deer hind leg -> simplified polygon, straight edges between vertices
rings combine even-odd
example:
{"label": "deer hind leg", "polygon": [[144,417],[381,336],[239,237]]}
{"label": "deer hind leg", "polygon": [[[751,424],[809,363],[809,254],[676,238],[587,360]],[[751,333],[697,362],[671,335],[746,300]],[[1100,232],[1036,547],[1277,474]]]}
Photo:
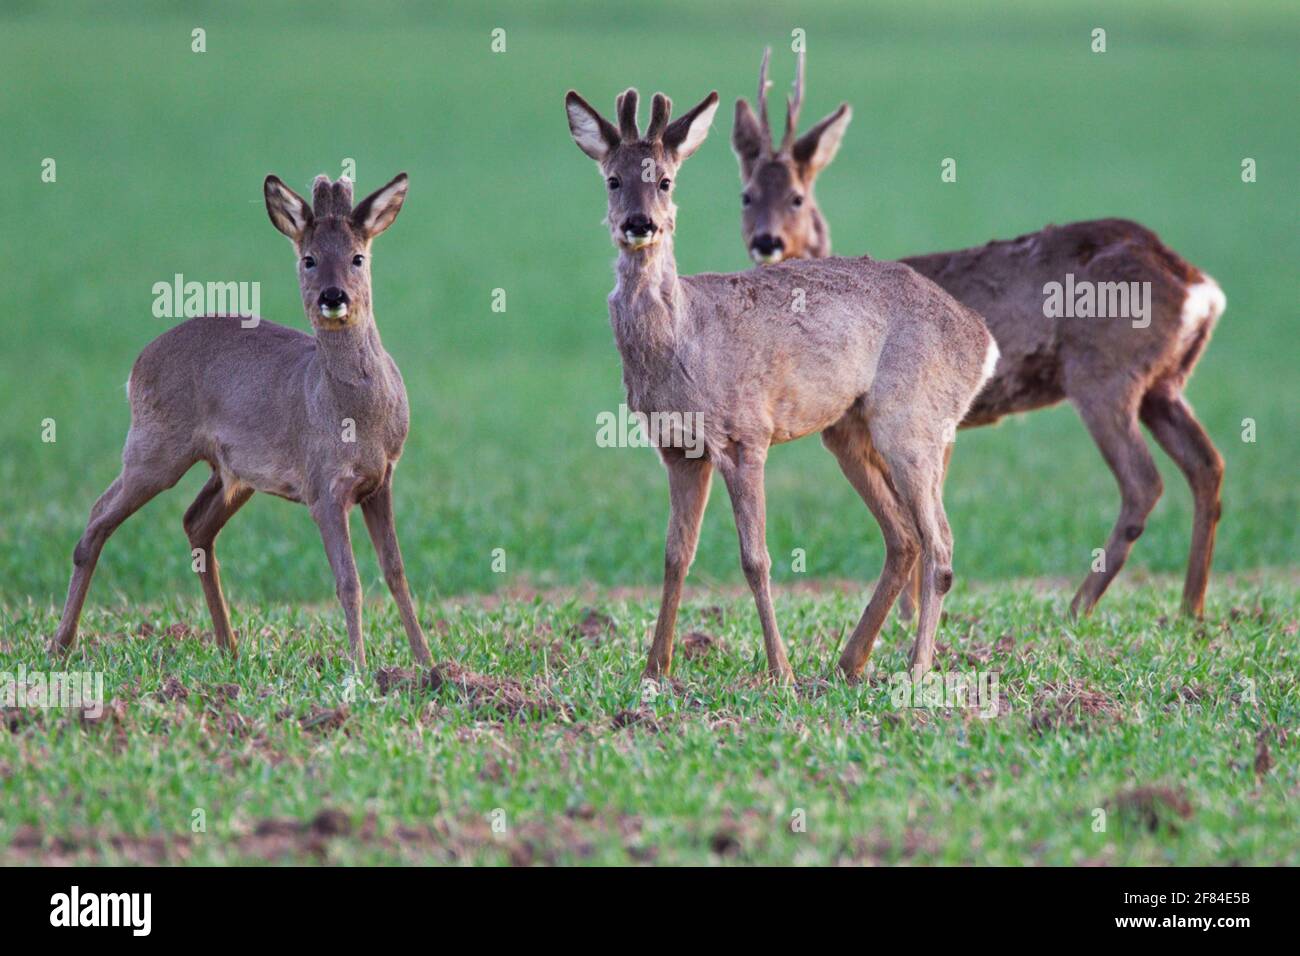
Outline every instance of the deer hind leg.
{"label": "deer hind leg", "polygon": [[840,658],[839,668],[849,682],[857,682],[870,657],[874,643],[894,602],[912,576],[912,570],[920,554],[919,536],[910,513],[899,501],[882,471],[873,461],[873,451],[865,424],[847,417],[822,433],[823,442],[836,457],[842,471],[871,511],[882,531],[886,548],[885,562],[873,593]]}
{"label": "deer hind leg", "polygon": [[[913,681],[918,681],[932,666],[937,632],[944,596],[952,586],[952,537],[942,505],[943,446],[936,444],[933,448],[916,450],[880,448],[900,504],[908,509],[920,539],[920,599],[917,630],[909,661]],[[908,441],[914,442],[920,430],[911,432]]]}
{"label": "deer hind leg", "polygon": [[230,623],[229,612],[220,581],[218,560],[215,554],[215,539],[225,524],[252,496],[253,490],[246,486],[229,487],[215,471],[184,515],[183,525],[192,549],[202,551],[194,557],[201,562],[198,571],[205,598],[213,621],[214,633],[219,646],[233,656],[237,656],[238,651],[236,638]]}
{"label": "deer hind leg", "polygon": [[1093,570],[1080,586],[1071,603],[1071,615],[1077,617],[1089,614],[1122,567],[1162,492],[1161,478],[1138,427],[1132,404],[1118,405],[1114,399],[1101,396],[1119,394],[1120,386],[1110,390],[1102,389],[1092,393],[1091,400],[1075,398],[1075,403],[1084,422],[1117,480],[1122,498],[1120,514],[1106,545],[1101,568]]}
{"label": "deer hind leg", "polygon": [[663,590],[654,636],[644,672],[645,679],[657,679],[669,673],[672,660],[675,625],[685,579],[696,552],[701,524],[711,486],[712,466],[707,458],[690,459],[676,449],[664,448],[662,452],[668,472],[670,496],[670,515],[666,541]]}
{"label": "deer hind leg", "polygon": [[180,460],[170,462],[166,468],[137,458],[131,454],[131,443],[128,437],[128,448],[122,471],[92,507],[87,527],[75,548],[73,556],[73,570],[61,619],[50,647],[51,653],[64,653],[74,645],[80,618],[92,576],[105,542],[129,517],[159,493],[173,486],[193,462]]}
{"label": "deer hind leg", "polygon": [[919,560],[908,573],[906,582],[898,597],[897,607],[899,618],[905,622],[912,622],[920,602],[921,570]]}
{"label": "deer hind leg", "polygon": [[1221,513],[1220,495],[1224,472],[1223,460],[1177,387],[1170,385],[1157,385],[1144,397],[1140,407],[1140,416],[1159,444],[1184,473],[1192,491],[1194,507],[1194,520],[1189,562],[1186,575],[1182,606],[1183,613],[1196,617],[1202,616],[1212,559],[1217,524]]}
{"label": "deer hind leg", "polygon": [[793,672],[789,664],[786,650],[778,629],[770,589],[770,559],[765,540],[765,505],[764,472],[766,449],[748,445],[734,445],[731,459],[723,456],[717,463],[729,491],[738,532],[742,569],[752,592],[759,615],[770,676],[779,683],[786,684],[793,682]]}
{"label": "deer hind leg", "polygon": [[[910,622],[920,604],[921,585],[923,572],[920,560],[915,563],[907,584],[900,594],[898,604],[899,618],[905,622]],[[943,480],[945,480],[951,457],[952,444],[945,445],[943,471]]]}

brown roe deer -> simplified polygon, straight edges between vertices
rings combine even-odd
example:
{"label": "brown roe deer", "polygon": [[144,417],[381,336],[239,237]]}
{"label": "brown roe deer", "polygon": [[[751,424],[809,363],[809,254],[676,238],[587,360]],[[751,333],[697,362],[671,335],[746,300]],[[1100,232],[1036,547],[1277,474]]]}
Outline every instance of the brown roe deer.
{"label": "brown roe deer", "polygon": [[637,92],[630,88],[617,99],[615,127],[574,91],[566,96],[567,121],[577,146],[598,165],[607,196],[606,222],[618,252],[615,287],[607,302],[630,407],[636,413],[696,424],[689,443],[679,434],[654,437],[668,474],[670,503],[662,600],[645,672],[650,679],[669,673],[674,630],[685,574],[694,557],[713,470],[720,472],[730,495],[739,538],[742,569],[755,599],[771,677],[785,683],[793,677],[772,607],[763,470],[770,446],[818,432],[884,531],[887,554],[880,580],[838,663],[846,678],[858,680],[886,615],[918,559],[923,567],[918,633],[911,654],[912,672],[919,677],[931,666],[942,600],[952,581],[952,538],[940,496],[945,449],[997,359],[996,345],[978,315],[905,266],[862,258],[797,261],[749,273],[679,276],[673,250],[676,215],[672,186],[681,163],[704,142],[717,105],[716,92],[672,123],[668,98],[656,93],[645,135],[637,130]]}
{"label": "brown roe deer", "polygon": [[[1184,396],[1185,386],[1227,302],[1216,282],[1163,244],[1155,233],[1130,220],[1106,219],[1059,226],[974,248],[900,259],[982,315],[1002,354],[994,372],[960,424],[964,428],[994,423],[1004,416],[1049,406],[1068,399],[1076,408],[1119,484],[1122,507],[1101,558],[1072,599],[1071,613],[1088,615],[1121,569],[1162,492],[1162,481],[1137,424],[1140,420],[1186,476],[1193,496],[1194,522],[1181,608],[1187,615],[1202,616],[1210,571],[1224,470],[1223,461]],[[782,143],[774,147],[766,114],[767,54],[759,71],[758,118],[745,100],[737,101],[732,141],[742,179],[742,237],[751,255],[759,264],[830,255],[829,230],[812,194],[815,177],[834,157],[852,114],[846,103],[796,139],[803,90],[804,58],[801,52]],[[1047,288],[1114,290],[1149,283],[1147,312],[1138,323],[1124,315],[1101,318],[1046,315]],[[900,601],[900,613],[910,618],[920,583],[914,578]]]}
{"label": "brown roe deer", "polygon": [[295,245],[302,301],[315,336],[266,321],[214,315],[190,319],[159,336],[139,355],[126,385],[133,419],[124,446],[122,471],[92,508],[88,526],[76,547],[67,600],[51,650],[62,652],[72,647],[90,580],[106,539],[131,515],[160,492],[173,486],[197,461],[207,462],[213,473],[184,516],[184,529],[195,556],[217,643],[233,655],[237,647],[219,577],[214,542],[222,527],[258,490],[307,505],[319,527],[344,612],[354,666],[365,666],[360,583],[350,540],[349,510],[359,503],[416,659],[427,663],[430,654],[410,597],[394,524],[392,479],[408,430],[407,398],[401,374],[381,343],[371,306],[370,242],[392,224],[408,191],[403,173],[353,208],[351,182],[320,176],[314,182],[312,207],[274,175],[264,181],[264,196],[271,222]]}

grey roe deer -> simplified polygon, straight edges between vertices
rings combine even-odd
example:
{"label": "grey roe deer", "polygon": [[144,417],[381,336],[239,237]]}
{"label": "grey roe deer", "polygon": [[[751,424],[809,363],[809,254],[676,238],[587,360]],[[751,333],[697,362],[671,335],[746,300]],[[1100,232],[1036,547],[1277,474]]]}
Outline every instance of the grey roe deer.
{"label": "grey roe deer", "polygon": [[392,480],[408,429],[408,400],[399,370],[382,345],[372,310],[370,253],[371,241],[394,222],[408,190],[403,173],[353,207],[351,182],[320,176],[314,182],[312,207],[274,175],[266,177],[263,194],[271,221],[295,246],[302,301],[315,336],[266,321],[244,324],[239,317],[212,315],[191,319],[162,334],[140,353],[127,383],[133,421],[125,441],[122,471],[93,507],[87,527],[74,552],[74,570],[53,650],[66,650],[73,644],[86,592],[105,540],[133,513],[160,492],[173,486],[197,461],[207,462],[213,473],[183,518],[190,546],[203,552],[199,575],[219,645],[234,655],[237,647],[220,581],[213,543],[224,525],[257,490],[306,504],[319,527],[345,616],[352,659],[357,668],[365,665],[360,583],[350,540],[349,510],[359,503],[416,659],[427,663],[430,654],[409,593],[394,524]]}
{"label": "grey roe deer", "polygon": [[[1161,479],[1137,424],[1140,420],[1183,472],[1191,488],[1195,513],[1181,609],[1190,616],[1202,616],[1220,507],[1224,463],[1184,396],[1185,386],[1227,302],[1216,281],[1164,245],[1153,231],[1128,220],[1106,219],[1059,226],[974,248],[900,259],[982,315],[999,346],[1002,358],[960,425],[964,428],[990,424],[1005,416],[1053,405],[1067,399],[1074,405],[1118,482],[1123,502],[1099,568],[1088,575],[1071,601],[1072,615],[1089,614],[1125,562],[1163,490]],[[794,94],[789,100],[784,140],[775,147],[767,124],[767,55],[760,69],[757,118],[745,100],[737,101],[732,141],[742,178],[742,236],[756,262],[830,255],[829,231],[812,195],[813,179],[833,159],[851,116],[847,103],[796,139],[805,65],[800,53]],[[1047,317],[1044,305],[1048,287],[1069,282],[1103,291],[1150,282],[1149,313],[1144,328],[1121,315],[1104,318]],[[915,578],[900,600],[900,613],[910,618],[919,585]]]}
{"label": "grey roe deer", "polygon": [[[881,578],[838,663],[848,679],[858,679],[885,617],[919,556],[923,569],[918,633],[910,657],[914,675],[930,668],[943,596],[952,583],[952,538],[939,493],[945,446],[996,361],[996,346],[978,316],[905,266],[862,258],[801,261],[748,273],[678,276],[673,249],[676,215],[672,188],[679,167],[704,141],[717,106],[716,92],[670,123],[670,100],[656,93],[645,135],[637,127],[637,90],[629,89],[616,100],[617,127],[571,90],[566,97],[567,121],[577,146],[598,164],[607,195],[606,222],[618,251],[615,288],[607,300],[630,409],[647,417],[676,415],[699,426],[689,443],[672,434],[657,443],[668,474],[670,501],[663,594],[645,675],[656,679],[670,670],[675,622],[685,576],[693,559],[714,468],[720,472],[732,500],[743,571],[756,601],[770,674],[782,683],[793,678],[773,610],[765,532],[764,468],[770,446],[818,432],[883,529],[888,553]],[[681,445],[703,453],[691,458]]]}

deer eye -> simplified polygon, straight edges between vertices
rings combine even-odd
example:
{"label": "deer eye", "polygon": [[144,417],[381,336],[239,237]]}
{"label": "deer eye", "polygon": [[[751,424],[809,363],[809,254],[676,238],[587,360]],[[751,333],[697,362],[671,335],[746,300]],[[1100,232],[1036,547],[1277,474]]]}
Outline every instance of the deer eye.
{"label": "deer eye", "polygon": [[803,205],[804,199],[801,195],[797,194],[793,197],[792,202],[795,207],[799,207]]}
{"label": "deer eye", "polygon": [[364,256],[360,254],[356,254],[352,260],[352,264],[356,267],[361,267],[364,263]]}
{"label": "deer eye", "polygon": [[306,269],[314,269],[316,262],[313,256],[308,255],[303,257],[303,264]]}
{"label": "deer eye", "polygon": [[610,190],[616,190],[620,188],[621,184],[618,176],[612,176],[607,179],[608,186]]}
{"label": "deer eye", "polygon": [[668,178],[663,178],[659,183],[659,189],[666,192],[670,190],[671,184],[671,180]]}
{"label": "deer eye", "polygon": [[752,197],[747,193],[742,193],[741,200],[742,206],[749,206],[752,202]]}

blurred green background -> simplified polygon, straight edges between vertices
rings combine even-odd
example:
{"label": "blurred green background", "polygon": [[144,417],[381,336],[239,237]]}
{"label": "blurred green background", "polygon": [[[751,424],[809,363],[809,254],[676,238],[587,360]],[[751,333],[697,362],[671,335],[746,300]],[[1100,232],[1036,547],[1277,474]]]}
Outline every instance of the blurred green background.
{"label": "blurred green background", "polygon": [[[728,147],[733,99],[752,95],[761,48],[771,44],[777,93],[790,81],[790,30],[807,31],[809,123],[847,99],[856,111],[839,157],[817,186],[839,253],[891,257],[970,245],[1071,220],[1115,215],[1139,219],[1222,284],[1230,304],[1188,393],[1229,466],[1216,570],[1295,564],[1297,545],[1296,223],[1297,69],[1300,10],[1293,2],[1044,3],[756,5],[742,2],[626,4],[241,3],[50,6],[11,0],[0,11],[0,168],[5,342],[0,354],[0,600],[61,601],[73,547],[95,498],[116,473],[129,415],[122,388],[137,352],[170,322],[152,317],[152,284],[173,277],[261,282],[263,316],[305,329],[289,246],[266,220],[261,181],[272,170],[298,189],[355,159],[360,195],[407,169],[412,191],[398,224],[375,245],[376,318],[410,390],[413,426],[398,478],[398,521],[413,587],[424,597],[526,584],[658,583],[667,486],[653,451],[596,447],[596,416],[624,400],[605,304],[613,279],[600,180],[569,139],[561,98],[571,86],[608,111],[624,86],[668,92],[682,108],[716,87],[724,99],[711,137],[680,174],[677,254],[682,273],[743,269],[736,165]],[[959,580],[1083,573],[1118,512],[1114,481],[1071,409],[1059,408],[960,435],[947,491]],[[883,553],[875,524],[815,438],[774,451],[769,472],[769,542],[777,580],[790,580],[790,549],[806,549],[809,575],[873,579]],[[231,602],[330,598],[334,590],[316,530],[304,509],[260,495],[232,523],[220,545]],[[90,601],[198,598],[179,519],[206,476],[201,467],[125,525],[107,546]],[[1133,567],[1182,572],[1190,533],[1190,496],[1177,470],[1157,451],[1167,490],[1134,554]],[[740,581],[730,511],[716,487],[694,579]],[[353,528],[367,584],[381,581],[358,519]],[[940,183],[939,161],[958,159],[958,183]],[[1093,27],[1107,30],[1107,53],[1089,51]],[[1257,160],[1258,182],[1241,182],[1242,158]],[[492,573],[492,549],[507,549],[507,573]],[[206,53],[191,53],[192,29],[206,30]],[[44,418],[57,420],[57,442],[40,441]],[[1241,441],[1242,419],[1256,420],[1258,442]],[[57,160],[57,182],[40,181],[45,157]],[[490,51],[492,29],[506,30],[506,52]],[[491,311],[495,288],[507,290],[507,312]]]}

